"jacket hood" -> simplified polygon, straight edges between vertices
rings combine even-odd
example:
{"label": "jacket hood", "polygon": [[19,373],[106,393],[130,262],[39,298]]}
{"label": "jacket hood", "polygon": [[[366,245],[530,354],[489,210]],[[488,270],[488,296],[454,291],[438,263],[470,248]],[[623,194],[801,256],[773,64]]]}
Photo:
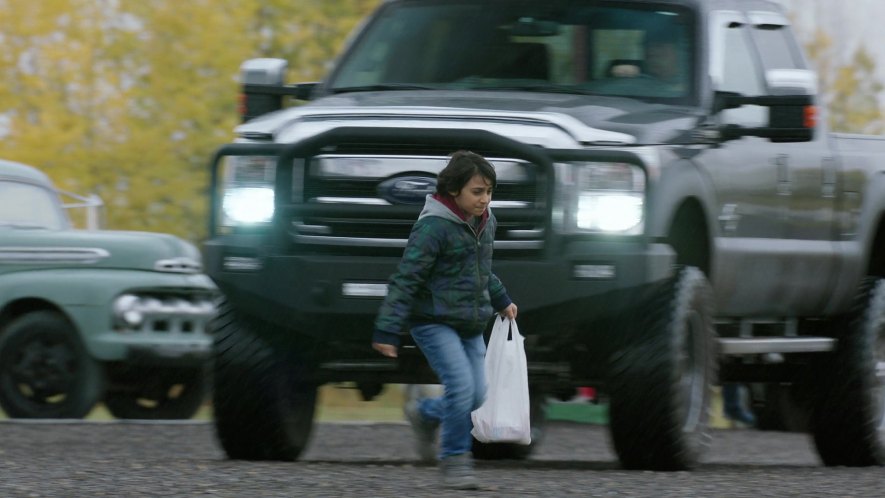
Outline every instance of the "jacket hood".
{"label": "jacket hood", "polygon": [[[0,228],[0,273],[8,265],[33,268],[69,268],[80,267],[125,269],[179,273],[197,273],[202,271],[201,256],[198,249],[192,244],[173,235],[149,232],[122,231],[48,230]],[[5,235],[8,230],[13,232]]]}
{"label": "jacket hood", "polygon": [[[425,205],[419,215],[418,219],[428,216],[435,216],[450,220],[457,223],[469,225],[469,221],[471,217],[460,213],[458,208],[453,199],[441,197],[439,194],[427,194]],[[491,214],[488,206],[484,212],[483,211],[479,232],[484,227]]]}
{"label": "jacket hood", "polygon": [[339,126],[490,128],[490,123],[500,127],[506,135],[521,141],[553,148],[580,145],[624,145],[662,143],[682,131],[695,127],[699,113],[697,108],[646,102],[631,98],[511,91],[426,91],[355,92],[324,97],[304,105],[267,114],[238,127],[237,131],[241,136],[272,135],[280,142],[294,142]]}
{"label": "jacket hood", "polygon": [[459,224],[468,224],[465,220],[459,216],[448,206],[435,197],[435,194],[428,194],[425,201],[425,205],[420,213],[418,217],[419,220],[426,217],[434,216],[446,219]]}

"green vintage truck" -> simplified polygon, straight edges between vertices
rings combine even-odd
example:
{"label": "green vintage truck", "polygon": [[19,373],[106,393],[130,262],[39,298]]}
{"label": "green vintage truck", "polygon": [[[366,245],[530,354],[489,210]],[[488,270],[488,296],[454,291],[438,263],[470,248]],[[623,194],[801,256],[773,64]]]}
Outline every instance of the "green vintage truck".
{"label": "green vintage truck", "polygon": [[[30,166],[0,159],[0,405],[7,416],[18,418],[83,418],[101,401],[116,418],[188,419],[200,408],[208,388],[206,366],[211,344],[204,325],[214,312],[215,285],[202,273],[200,252],[191,244],[168,234],[74,228],[69,211],[85,203],[62,203],[70,195],[56,189],[45,174]],[[95,225],[94,211],[83,219]]]}

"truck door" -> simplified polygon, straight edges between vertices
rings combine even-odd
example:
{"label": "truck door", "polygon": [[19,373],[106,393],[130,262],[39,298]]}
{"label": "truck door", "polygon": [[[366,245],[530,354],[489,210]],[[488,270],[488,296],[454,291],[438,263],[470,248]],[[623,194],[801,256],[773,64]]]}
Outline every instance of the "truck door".
{"label": "truck door", "polygon": [[[788,263],[788,279],[784,286],[782,300],[789,305],[794,314],[813,314],[822,309],[833,286],[838,268],[834,242],[836,157],[830,147],[828,136],[819,126],[813,142],[785,143],[770,143],[770,159],[777,171],[779,194],[788,200],[786,231],[791,256]],[[769,94],[816,94],[816,78],[808,78],[807,66],[786,18],[778,12],[764,11],[752,11],[747,14],[752,26],[753,39],[766,74]],[[779,81],[780,87],[772,86],[776,77]],[[796,83],[783,84],[794,78]]]}
{"label": "truck door", "polygon": [[[698,159],[709,174],[717,195],[718,234],[714,240],[717,256],[712,276],[718,311],[723,315],[747,315],[771,313],[780,298],[778,286],[770,283],[785,280],[782,252],[785,240],[788,199],[779,190],[783,170],[775,162],[778,158],[770,140],[748,136],[722,143],[720,147],[708,149]],[[752,43],[749,20],[741,11],[712,11],[709,34],[710,77],[715,90],[735,92],[749,96],[765,95],[764,76]],[[746,127],[764,126],[767,122],[767,109],[756,105],[723,111],[719,117],[722,124],[734,124]]]}

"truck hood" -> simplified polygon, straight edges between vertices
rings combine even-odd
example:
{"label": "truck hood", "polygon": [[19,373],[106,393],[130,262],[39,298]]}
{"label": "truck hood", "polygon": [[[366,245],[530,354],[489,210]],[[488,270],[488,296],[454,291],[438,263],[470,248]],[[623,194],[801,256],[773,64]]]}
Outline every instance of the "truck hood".
{"label": "truck hood", "polygon": [[197,248],[192,244],[172,235],[148,232],[122,231],[50,230],[1,227],[0,232],[0,273],[13,267],[17,269],[88,267],[97,268],[140,270],[177,273],[197,273],[202,271],[201,257]]}
{"label": "truck hood", "polygon": [[682,132],[696,126],[699,111],[695,108],[651,103],[629,98],[507,91],[385,91],[381,92],[357,92],[325,97],[301,106],[289,108],[262,116],[238,127],[237,133],[244,138],[274,137],[277,142],[287,143],[299,141],[332,128],[346,126],[450,128],[464,129],[474,127],[490,130],[526,143],[552,148],[600,145],[642,145],[665,143]]}

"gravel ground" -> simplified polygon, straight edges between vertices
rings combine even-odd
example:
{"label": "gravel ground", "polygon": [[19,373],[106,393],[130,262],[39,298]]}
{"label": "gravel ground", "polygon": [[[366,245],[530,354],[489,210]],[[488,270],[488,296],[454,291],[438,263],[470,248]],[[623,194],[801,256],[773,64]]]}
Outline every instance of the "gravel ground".
{"label": "gravel ground", "polygon": [[0,497],[179,497],[202,496],[225,497],[395,497],[399,498],[463,496],[628,497],[880,497],[885,495],[885,474],[881,468],[828,468],[821,466],[807,435],[746,430],[716,430],[703,465],[693,472],[648,472],[620,470],[609,444],[606,427],[560,422],[550,424],[545,442],[530,460],[518,462],[478,462],[478,474],[484,489],[474,492],[445,492],[439,489],[436,468],[419,464],[412,448],[410,429],[404,424],[318,424],[311,445],[298,463],[228,461],[216,442],[211,423],[195,422],[180,423],[7,421],[0,423]]}

